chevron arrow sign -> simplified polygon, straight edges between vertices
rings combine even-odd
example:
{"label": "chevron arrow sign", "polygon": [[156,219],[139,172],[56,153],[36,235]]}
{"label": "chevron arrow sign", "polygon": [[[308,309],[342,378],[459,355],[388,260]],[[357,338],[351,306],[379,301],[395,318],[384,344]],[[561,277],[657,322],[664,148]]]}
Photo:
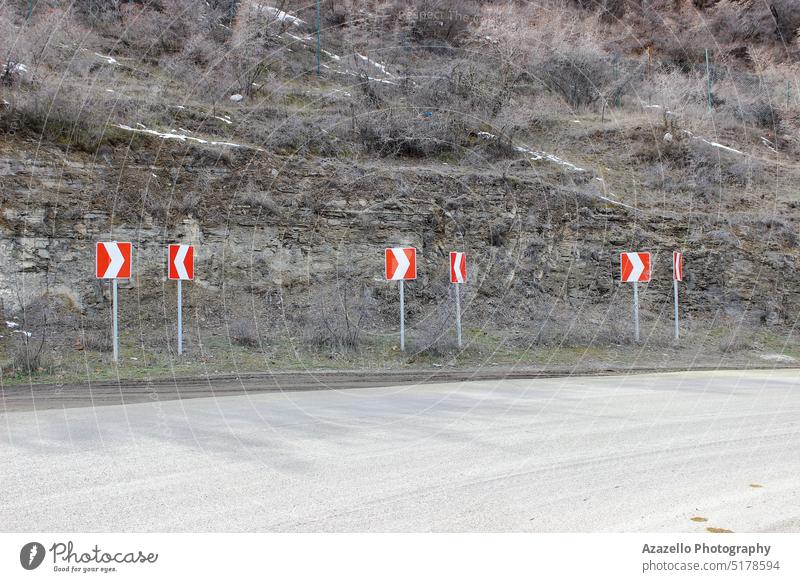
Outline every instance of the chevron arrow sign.
{"label": "chevron arrow sign", "polygon": [[132,246],[130,242],[96,242],[96,277],[103,279],[128,279],[131,275],[131,252]]}
{"label": "chevron arrow sign", "polygon": [[172,244],[169,247],[169,280],[193,280],[194,258],[194,245]]}
{"label": "chevron arrow sign", "polygon": [[451,283],[464,283],[466,280],[466,256],[464,252],[450,252],[450,273]]}
{"label": "chevron arrow sign", "polygon": [[620,254],[621,260],[621,272],[622,282],[648,282],[651,278],[651,256],[649,252],[624,252]]}
{"label": "chevron arrow sign", "polygon": [[416,279],[416,249],[411,247],[385,248],[385,272],[387,280],[412,280]]}

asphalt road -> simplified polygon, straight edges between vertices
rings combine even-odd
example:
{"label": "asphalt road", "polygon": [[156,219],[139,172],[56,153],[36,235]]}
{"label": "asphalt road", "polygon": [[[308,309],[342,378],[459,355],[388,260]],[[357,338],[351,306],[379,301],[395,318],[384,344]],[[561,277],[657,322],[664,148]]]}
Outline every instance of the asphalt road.
{"label": "asphalt road", "polygon": [[738,531],[800,531],[800,374],[795,370],[696,372],[626,376],[487,381],[340,390],[267,393],[131,404],[0,413],[0,531],[39,531],[706,531],[707,527]]}

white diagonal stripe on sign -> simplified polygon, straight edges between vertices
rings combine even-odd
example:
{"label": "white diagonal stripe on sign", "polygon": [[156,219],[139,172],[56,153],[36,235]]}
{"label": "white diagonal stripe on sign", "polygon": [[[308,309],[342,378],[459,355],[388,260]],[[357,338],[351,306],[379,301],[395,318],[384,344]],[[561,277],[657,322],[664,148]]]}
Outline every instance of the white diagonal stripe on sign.
{"label": "white diagonal stripe on sign", "polygon": [[398,265],[392,277],[392,280],[403,280],[410,266],[410,262],[405,252],[405,248],[392,248],[391,250],[398,264]]}
{"label": "white diagonal stripe on sign", "polygon": [[179,245],[174,261],[174,265],[176,269],[179,278],[188,280],[189,276],[185,264],[185,259],[189,249],[189,245]]}
{"label": "white diagonal stripe on sign", "polygon": [[111,260],[104,275],[104,278],[116,278],[124,265],[125,259],[116,242],[111,242],[107,243],[103,243]]}
{"label": "white diagonal stripe on sign", "polygon": [[644,270],[644,264],[639,255],[639,253],[629,253],[628,257],[633,267],[628,281],[638,282],[639,281]]}
{"label": "white diagonal stripe on sign", "polygon": [[455,279],[460,283],[464,283],[464,278],[462,274],[462,270],[461,265],[463,261],[463,253],[457,252],[455,255],[454,265]]}

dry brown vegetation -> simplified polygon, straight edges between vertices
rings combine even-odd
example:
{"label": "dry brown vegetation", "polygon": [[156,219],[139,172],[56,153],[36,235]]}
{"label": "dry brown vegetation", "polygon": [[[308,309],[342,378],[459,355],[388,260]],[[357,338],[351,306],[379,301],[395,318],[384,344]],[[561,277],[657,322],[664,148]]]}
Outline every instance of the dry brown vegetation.
{"label": "dry brown vegetation", "polygon": [[[564,297],[552,297],[528,280],[512,290],[538,305],[505,312],[500,306],[516,228],[532,235],[525,268],[545,273],[554,266],[534,263],[568,228],[578,231],[606,218],[605,209],[589,203],[603,197],[661,212],[709,212],[717,222],[699,225],[687,219],[685,230],[724,250],[763,238],[782,249],[798,246],[792,220],[781,220],[767,203],[794,188],[800,165],[800,37],[800,13],[791,1],[558,0],[493,2],[476,0],[323,0],[322,55],[317,76],[313,3],[278,0],[39,1],[29,21],[26,1],[0,1],[0,139],[41,145],[67,157],[74,151],[106,169],[117,189],[110,193],[89,182],[79,197],[58,207],[61,218],[99,207],[113,207],[117,217],[173,228],[189,217],[208,224],[233,223],[313,231],[304,245],[318,244],[323,221],[332,218],[368,232],[385,208],[406,213],[411,196],[430,197],[425,180],[410,184],[398,171],[386,198],[357,217],[336,215],[335,195],[373,188],[377,167],[431,168],[454,179],[421,237],[456,223],[459,236],[476,207],[493,215],[472,224],[491,250],[495,270],[482,286],[480,302],[498,309],[466,316],[475,326],[488,317],[512,332],[502,341],[519,349],[630,344],[627,303],[620,303],[610,287],[597,291],[615,299],[611,307],[580,306],[580,322]],[[275,330],[290,321],[289,339],[324,354],[357,353],[393,324],[397,299],[370,290],[369,282],[346,273],[311,291],[302,290],[307,312],[283,313],[280,323],[242,307],[218,314],[210,304],[198,307],[201,319],[222,327],[230,344],[262,350]],[[410,345],[419,358],[448,358],[455,352],[445,289],[429,286],[420,300],[441,304],[409,315],[416,331]],[[10,369],[30,373],[42,368],[41,353],[15,335]],[[534,165],[522,145],[549,151],[588,169],[570,174],[557,164]],[[710,342],[722,353],[737,353],[754,345],[737,331]],[[489,187],[474,177],[490,170],[499,177],[489,186],[510,195],[520,207],[505,208],[489,197]],[[90,324],[78,344],[88,351],[107,352],[109,338]],[[114,172],[123,164],[147,168],[147,183],[128,183]],[[286,185],[284,163],[297,181],[323,173],[334,175],[323,185]],[[766,306],[764,320],[792,323],[783,306]],[[253,277],[258,304],[271,299],[265,282]],[[638,226],[623,243],[653,242]],[[669,346],[669,334],[651,333],[650,346]],[[528,216],[508,218],[526,205],[537,206]],[[545,191],[548,206],[525,196]],[[731,292],[723,282],[711,286],[721,296]],[[74,322],[58,324],[74,335],[80,330]],[[0,201],[14,203],[8,191],[0,189]],[[38,339],[43,326],[28,321]],[[705,49],[710,50],[710,75],[706,72]],[[591,258],[606,267],[610,257]]]}

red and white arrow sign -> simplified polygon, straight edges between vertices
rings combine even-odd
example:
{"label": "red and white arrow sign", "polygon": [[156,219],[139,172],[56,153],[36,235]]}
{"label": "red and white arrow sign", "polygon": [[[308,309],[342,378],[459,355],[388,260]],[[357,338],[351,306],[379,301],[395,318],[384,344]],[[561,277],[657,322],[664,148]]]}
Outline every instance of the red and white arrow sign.
{"label": "red and white arrow sign", "polygon": [[169,247],[169,280],[193,280],[194,262],[194,245],[172,244]]}
{"label": "red and white arrow sign", "polygon": [[673,251],[673,279],[676,281],[683,281],[683,257],[682,253],[678,251]]}
{"label": "red and white arrow sign", "polygon": [[466,256],[464,252],[450,252],[450,273],[451,283],[464,283],[466,280]]}
{"label": "red and white arrow sign", "polygon": [[113,279],[117,278],[126,279],[130,278],[131,272],[131,254],[132,246],[130,242],[98,242],[96,245],[96,277],[104,279]]}
{"label": "red and white arrow sign", "polygon": [[385,272],[387,280],[411,280],[416,279],[416,249],[409,247],[385,248]]}
{"label": "red and white arrow sign", "polygon": [[647,252],[623,252],[621,255],[621,266],[622,282],[646,282],[650,281],[651,275],[651,255]]}

